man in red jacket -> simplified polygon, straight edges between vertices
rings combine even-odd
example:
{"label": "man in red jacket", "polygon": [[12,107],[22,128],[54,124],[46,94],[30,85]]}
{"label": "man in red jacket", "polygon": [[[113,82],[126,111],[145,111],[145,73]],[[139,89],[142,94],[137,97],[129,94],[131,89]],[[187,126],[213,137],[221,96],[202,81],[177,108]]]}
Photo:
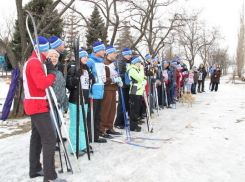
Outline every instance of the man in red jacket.
{"label": "man in red jacket", "polygon": [[[55,75],[53,73],[55,69],[51,61],[46,62],[47,72],[47,77],[45,74],[42,67],[42,64],[38,58],[36,53],[37,52],[33,51],[31,56],[25,64],[23,70],[23,81],[25,97],[24,103],[24,107],[26,114],[30,115],[31,119],[31,125],[32,130],[30,142],[30,153],[29,158],[30,166],[30,170],[29,172],[30,178],[34,178],[38,176],[44,176],[44,182],[48,181],[59,182],[66,182],[66,180],[62,180],[57,178],[57,174],[55,170],[54,161],[55,150],[56,142],[56,137],[54,132],[52,126],[49,110],[49,106],[46,94],[45,89],[52,85],[55,79]],[[49,49],[49,43],[46,38],[42,37],[38,37],[42,59],[45,61],[48,49]],[[43,170],[40,161],[40,155],[43,148]],[[34,41],[35,46],[37,41]]]}

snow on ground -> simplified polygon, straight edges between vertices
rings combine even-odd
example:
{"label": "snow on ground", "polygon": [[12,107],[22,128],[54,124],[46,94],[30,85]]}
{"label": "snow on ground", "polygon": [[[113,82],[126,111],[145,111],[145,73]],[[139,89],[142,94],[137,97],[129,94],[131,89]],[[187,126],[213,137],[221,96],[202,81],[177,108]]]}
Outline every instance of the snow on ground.
{"label": "snow on ground", "polygon": [[[142,145],[159,146],[162,148],[156,149],[147,149],[124,144],[115,143],[111,141],[105,144],[93,144],[94,153],[89,162],[86,156],[78,158],[83,172],[79,173],[73,156],[69,155],[74,170],[74,174],[67,173],[59,174],[59,178],[65,178],[70,182],[112,182],[116,181],[121,182],[127,181],[134,182],[198,182],[241,182],[245,181],[245,151],[244,153],[245,143],[244,133],[245,129],[245,118],[244,114],[245,100],[245,96],[244,92],[245,84],[241,82],[238,84],[227,83],[230,76],[222,77],[218,92],[210,92],[208,89],[208,80],[206,83],[206,93],[196,94],[196,102],[192,108],[187,108],[187,104],[177,104],[177,109],[165,109],[160,111],[160,116],[153,119],[154,123],[154,133],[148,133],[146,124],[142,125],[143,131],[139,133],[131,132],[131,136],[142,136],[154,138],[172,138],[172,140],[164,142],[160,141],[149,141],[137,140],[131,141]],[[28,164],[30,132],[1,139],[0,140],[0,181],[15,182],[42,182],[43,178],[28,179]],[[117,139],[124,139],[122,136]]]}

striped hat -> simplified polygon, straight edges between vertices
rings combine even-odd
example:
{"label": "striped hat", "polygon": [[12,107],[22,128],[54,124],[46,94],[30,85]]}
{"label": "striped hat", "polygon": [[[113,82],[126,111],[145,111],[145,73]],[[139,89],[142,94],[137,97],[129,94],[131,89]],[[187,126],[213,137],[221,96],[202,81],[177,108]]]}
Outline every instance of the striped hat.
{"label": "striped hat", "polygon": [[141,59],[137,56],[133,57],[131,60],[132,64],[136,64],[137,62],[141,62]]}
{"label": "striped hat", "polygon": [[176,61],[180,60],[181,58],[180,57],[176,57]]}
{"label": "striped hat", "polygon": [[104,44],[102,43],[104,42],[95,42],[93,45],[93,51],[94,53],[98,52],[102,50],[105,50],[106,49]]}
{"label": "striped hat", "polygon": [[106,55],[111,54],[109,53],[117,52],[115,48],[112,46],[108,46],[106,49]]}
{"label": "striped hat", "polygon": [[168,62],[167,60],[163,60],[163,64],[165,63],[169,63]]}
{"label": "striped hat", "polygon": [[175,61],[172,61],[171,65],[177,65],[177,61],[173,60]]}
{"label": "striped hat", "polygon": [[55,36],[54,36],[49,39],[50,43],[51,49],[54,49],[61,45],[63,42],[62,40]]}
{"label": "striped hat", "polygon": [[132,55],[132,53],[131,49],[128,48],[124,48],[122,52],[122,54],[123,56],[128,55]]}
{"label": "striped hat", "polygon": [[145,60],[147,60],[153,57],[149,54],[148,54],[146,55],[145,56]]}
{"label": "striped hat", "polygon": [[84,49],[80,49],[79,52],[79,58],[81,58],[85,56],[88,56],[88,54]]}
{"label": "striped hat", "polygon": [[[44,52],[49,50],[49,43],[47,39],[45,37],[39,36],[38,39],[39,44],[40,52]],[[36,39],[34,40],[35,50],[37,50],[37,44]]]}

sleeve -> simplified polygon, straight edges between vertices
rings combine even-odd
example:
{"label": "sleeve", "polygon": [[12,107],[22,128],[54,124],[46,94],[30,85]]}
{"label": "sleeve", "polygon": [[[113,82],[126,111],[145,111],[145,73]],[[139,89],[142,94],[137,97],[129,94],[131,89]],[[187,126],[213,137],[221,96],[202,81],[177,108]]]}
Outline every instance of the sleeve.
{"label": "sleeve", "polygon": [[110,85],[112,82],[112,78],[110,78],[110,69],[106,66],[105,65],[106,79],[106,83],[105,81],[104,85]]}
{"label": "sleeve", "polygon": [[122,60],[119,60],[118,63],[119,69],[119,73],[121,78],[125,83],[125,70],[124,72],[126,65],[125,66]]}
{"label": "sleeve", "polygon": [[43,70],[42,65],[39,60],[34,60],[28,63],[28,69],[31,76],[32,77],[35,84],[37,88],[44,90],[50,86],[52,85],[55,80],[55,76],[52,74],[45,75]]}
{"label": "sleeve", "polygon": [[75,77],[75,65],[71,65],[68,70],[67,77],[67,79],[66,88],[70,90],[72,90],[76,87],[72,84],[72,79],[76,78]]}
{"label": "sleeve", "polygon": [[138,82],[142,82],[144,79],[144,71],[140,71],[139,73],[136,69],[131,68],[129,72],[129,76],[138,81]]}

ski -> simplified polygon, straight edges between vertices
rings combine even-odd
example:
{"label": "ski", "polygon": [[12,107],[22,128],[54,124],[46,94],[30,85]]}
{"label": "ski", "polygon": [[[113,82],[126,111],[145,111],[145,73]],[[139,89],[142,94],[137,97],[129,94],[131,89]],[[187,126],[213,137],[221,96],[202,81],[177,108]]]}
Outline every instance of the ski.
{"label": "ski", "polygon": [[[80,114],[80,100],[81,102],[82,110],[83,116],[82,116],[83,118],[85,133],[86,147],[88,159],[90,160],[90,152],[89,137],[87,123],[87,119],[85,107],[85,102],[83,94],[82,84],[81,83],[81,79],[79,78],[77,78],[79,81],[77,92],[78,92],[77,107],[77,128],[76,134],[77,132],[77,137],[76,150],[77,156],[78,158],[79,148],[79,142],[78,144],[79,138],[79,134]],[[75,59],[76,71],[77,71],[82,68],[80,68],[79,50],[79,44],[80,36],[76,37],[78,38],[74,38],[73,44]]]}
{"label": "ski", "polygon": [[109,139],[112,141],[119,143],[131,145],[139,147],[141,147],[149,149],[157,149],[161,147],[146,146],[134,143],[126,141],[115,139]]}
{"label": "ski", "polygon": [[152,134],[153,130],[153,125],[150,114],[150,109],[147,98],[146,93],[146,92],[145,90],[143,94],[146,107],[147,119],[147,124],[148,132],[151,132]]}
{"label": "ski", "polygon": [[162,141],[167,141],[171,140],[171,138],[167,139],[159,139],[151,138],[141,137],[133,136],[130,138],[136,139],[149,140]]}

